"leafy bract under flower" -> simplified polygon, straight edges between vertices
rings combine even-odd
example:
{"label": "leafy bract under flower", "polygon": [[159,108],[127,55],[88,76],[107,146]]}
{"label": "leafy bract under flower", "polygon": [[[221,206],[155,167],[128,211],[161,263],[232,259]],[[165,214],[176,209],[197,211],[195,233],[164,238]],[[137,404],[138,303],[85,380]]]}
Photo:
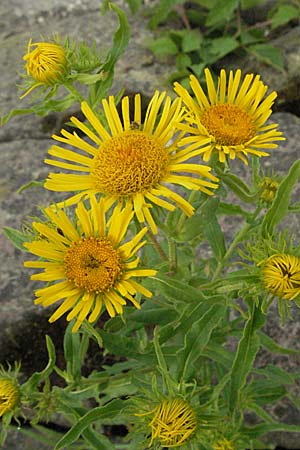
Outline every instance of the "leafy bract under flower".
{"label": "leafy bract under flower", "polygon": [[217,441],[213,444],[213,450],[235,450],[234,447],[233,443],[232,441],[225,438],[224,438]]}
{"label": "leafy bract under flower", "polygon": [[197,419],[194,411],[188,402],[180,398],[173,399],[164,400],[157,406],[153,412],[153,418],[149,425],[152,431],[151,441],[148,447],[151,447],[154,440],[158,440],[162,447],[172,448],[179,447],[185,443],[197,429]]}
{"label": "leafy bract under flower", "polygon": [[51,86],[61,81],[66,74],[68,69],[67,59],[65,49],[59,44],[47,42],[42,42],[32,43],[32,40],[30,39],[26,53],[23,58],[26,62],[25,67],[28,76],[32,78],[35,82],[22,96],[21,98],[23,98],[31,92],[35,88],[42,85],[46,85]]}
{"label": "leafy bract under flower", "polygon": [[277,95],[274,91],[264,98],[268,88],[260,79],[260,75],[247,74],[241,82],[241,69],[235,72],[229,71],[228,81],[225,69],[221,70],[216,88],[209,69],[205,69],[205,73],[208,95],[204,93],[200,83],[193,74],[190,78],[190,86],[195,97],[194,99],[186,89],[177,82],[174,86],[175,91],[182,99],[186,106],[187,112],[186,117],[186,123],[180,123],[178,127],[190,135],[183,138],[182,144],[185,144],[190,151],[200,147],[204,161],[209,161],[213,153],[217,153],[220,162],[224,163],[227,157],[231,159],[239,158],[248,165],[248,154],[259,156],[269,156],[269,154],[261,149],[270,149],[278,147],[275,141],[284,140],[281,132],[277,131],[278,124],[265,125],[272,112],[271,108]]}
{"label": "leafy bract under flower", "polygon": [[91,207],[89,211],[81,201],[76,208],[77,226],[74,226],[64,211],[58,208],[55,212],[54,207],[44,210],[50,221],[49,223],[33,222],[32,226],[40,238],[23,245],[33,254],[39,256],[43,260],[35,261],[25,261],[24,266],[43,270],[43,272],[32,275],[30,279],[48,282],[47,286],[36,291],[36,304],[41,304],[46,307],[63,300],[61,304],[48,321],[53,322],[62,316],[66,311],[71,310],[67,317],[68,321],[77,318],[72,331],[76,332],[89,314],[88,322],[94,322],[100,314],[102,307],[106,308],[110,316],[114,317],[116,313],[121,314],[127,298],[136,308],[141,308],[134,296],[138,292],[147,297],[151,297],[151,292],[131,278],[138,277],[152,276],[156,274],[156,270],[146,269],[138,269],[139,259],[135,254],[147,241],[141,241],[147,230],[146,226],[128,242],[122,243],[133,214],[130,206],[123,208],[116,206],[107,224],[105,201],[103,197],[98,203],[93,195],[90,199]]}
{"label": "leafy bract under flower", "polygon": [[70,192],[81,191],[65,201],[63,205],[70,205],[75,203],[86,194],[102,193],[111,205],[120,200],[132,207],[140,223],[147,222],[154,233],[158,232],[150,210],[154,204],[170,211],[174,210],[176,204],[190,217],[195,209],[182,197],[170,189],[170,185],[175,184],[194,190],[200,190],[211,196],[213,192],[210,190],[216,188],[218,179],[210,173],[211,168],[204,165],[184,163],[190,158],[199,154],[198,150],[182,149],[178,147],[179,135],[175,124],[181,121],[182,115],[181,101],[177,98],[174,102],[164,93],[155,92],[148,106],[144,121],[141,116],[141,98],[138,93],[134,98],[134,113],[131,119],[129,108],[129,97],[124,97],[121,104],[122,118],[118,113],[113,95],[103,101],[103,107],[109,129],[107,130],[86,102],[82,102],[82,111],[88,122],[88,126],[73,116],[71,121],[92,143],[80,137],[76,131],[72,133],[65,130],[61,131],[62,136],[53,135],[53,139],[73,147],[69,149],[55,145],[50,148],[49,153],[55,159],[46,159],[45,163],[76,173],[50,173],[45,185],[48,190]]}
{"label": "leafy bract under flower", "polygon": [[264,262],[262,270],[262,277],[265,288],[274,295],[285,300],[295,300],[300,294],[300,258],[289,254],[275,254],[271,256]]}
{"label": "leafy bract under flower", "polygon": [[19,401],[20,393],[19,388],[16,382],[10,379],[6,378],[0,378],[0,418],[4,414],[13,410]]}

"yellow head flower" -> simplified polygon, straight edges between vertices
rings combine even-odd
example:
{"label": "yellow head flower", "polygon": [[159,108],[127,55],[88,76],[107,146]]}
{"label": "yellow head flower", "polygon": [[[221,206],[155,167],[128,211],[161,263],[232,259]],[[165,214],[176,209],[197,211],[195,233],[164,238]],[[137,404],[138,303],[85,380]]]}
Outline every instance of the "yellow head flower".
{"label": "yellow head flower", "polygon": [[[110,131],[106,130],[98,118],[85,101],[82,105],[82,111],[89,123],[89,127],[74,117],[71,118],[72,123],[91,140],[91,144],[74,132],[73,134],[65,130],[61,131],[62,136],[53,135],[54,139],[72,147],[71,150],[55,145],[50,148],[49,154],[56,159],[46,159],[45,163],[80,174],[68,173],[50,174],[44,186],[49,190],[69,192],[80,191],[80,193],[68,199],[64,204],[68,205],[76,203],[84,194],[103,193],[110,204],[120,200],[132,206],[139,222],[148,222],[153,232],[158,232],[150,210],[154,204],[171,211],[175,209],[174,203],[178,206],[190,217],[193,213],[194,209],[186,200],[166,185],[177,184],[193,190],[200,190],[210,195],[216,186],[217,178],[210,173],[211,168],[203,165],[185,163],[190,157],[195,156],[198,152],[178,148],[175,124],[181,120],[182,114],[181,101],[178,99],[173,102],[167,96],[163,107],[165,93],[156,92],[150,102],[143,123],[141,116],[141,95],[135,95],[133,123],[130,118],[128,97],[124,97],[121,104],[122,120],[116,108],[114,97],[102,100],[104,111]],[[158,120],[160,109],[162,114]],[[207,181],[202,178],[207,178],[212,181]]]}
{"label": "yellow head flower", "polygon": [[25,67],[28,76],[30,76],[36,83],[28,89],[26,93],[21,98],[25,97],[27,95],[36,87],[42,85],[53,85],[61,81],[67,72],[67,66],[68,67],[65,49],[61,45],[53,43],[45,42],[32,43],[32,40],[30,39],[26,53],[23,58],[26,62]]}
{"label": "yellow head flower", "polygon": [[230,71],[228,81],[225,70],[221,69],[217,89],[215,86],[209,69],[205,69],[205,73],[208,95],[205,94],[199,82],[195,76],[191,75],[190,80],[190,86],[195,96],[195,100],[184,87],[176,82],[174,87],[175,91],[182,99],[188,111],[186,124],[181,124],[180,128],[189,133],[188,137],[183,138],[183,144],[187,144],[187,151],[201,147],[204,161],[209,161],[213,153],[217,153],[220,162],[225,162],[226,158],[234,159],[238,156],[246,165],[248,162],[248,154],[259,156],[269,156],[266,152],[259,149],[270,149],[278,147],[273,141],[284,140],[281,132],[277,131],[278,124],[264,125],[272,112],[271,108],[277,95],[274,91],[264,98],[268,88],[260,79],[260,75],[247,74],[241,82],[241,69],[234,72]]}
{"label": "yellow head flower", "polygon": [[234,445],[233,447],[233,442],[228,440],[224,438],[224,439],[219,440],[213,444],[213,450],[235,450]]}
{"label": "yellow head flower", "polygon": [[6,378],[0,378],[0,417],[7,412],[12,411],[19,401],[20,393],[19,388],[16,382],[10,379]]}
{"label": "yellow head flower", "polygon": [[267,259],[264,263],[262,271],[262,277],[265,288],[270,292],[280,298],[288,300],[293,300],[300,295],[300,258],[287,254],[274,254]]}
{"label": "yellow head flower", "polygon": [[196,414],[188,403],[184,400],[180,398],[175,398],[177,399],[164,400],[153,410],[153,418],[149,425],[152,431],[151,441],[148,447],[151,447],[153,441],[157,439],[160,443],[162,447],[172,448],[175,447],[179,447],[184,444],[197,429],[197,423]]}
{"label": "yellow head flower", "polygon": [[146,226],[129,241],[121,244],[133,215],[131,209],[127,207],[122,210],[118,205],[114,210],[107,225],[106,219],[104,198],[98,204],[94,198],[90,197],[91,209],[87,210],[83,203],[79,203],[76,209],[78,224],[76,228],[63,210],[46,209],[46,214],[51,219],[51,224],[35,222],[31,226],[45,239],[40,239],[24,244],[29,251],[44,260],[24,262],[25,267],[43,269],[43,272],[32,275],[31,279],[48,282],[47,286],[35,292],[36,298],[35,303],[46,307],[62,300],[64,300],[48,321],[53,322],[63,315],[67,310],[71,310],[67,317],[68,322],[77,316],[73,331],[77,331],[89,313],[89,322],[95,322],[103,306],[113,318],[116,313],[121,314],[127,298],[137,308],[141,308],[134,296],[138,292],[147,297],[151,297],[152,293],[131,278],[156,275],[156,271],[148,269],[137,269],[139,258],[134,255],[146,242],[141,240],[147,231]]}

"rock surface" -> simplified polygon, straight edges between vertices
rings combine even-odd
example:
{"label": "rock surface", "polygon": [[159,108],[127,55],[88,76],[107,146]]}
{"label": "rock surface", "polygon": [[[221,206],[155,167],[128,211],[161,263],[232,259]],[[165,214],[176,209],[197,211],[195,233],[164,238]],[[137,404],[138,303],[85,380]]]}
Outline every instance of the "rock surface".
{"label": "rock surface", "polygon": [[[117,19],[111,11],[102,17],[99,10],[99,0],[2,0],[0,6],[0,36],[1,40],[0,57],[1,77],[0,106],[1,114],[6,114],[11,108],[20,107],[16,85],[21,79],[17,72],[22,69],[22,58],[29,38],[39,39],[41,35],[46,37],[56,33],[67,33],[72,37],[91,40],[95,38],[98,45],[103,46],[110,42],[117,25]],[[44,190],[35,188],[26,190],[19,194],[16,190],[33,179],[45,179],[49,170],[42,162],[51,143],[50,134],[59,130],[60,115],[53,115],[46,119],[29,116],[14,118],[0,130],[0,228],[7,226],[20,228],[25,216],[37,214],[39,206],[54,200],[53,195]],[[28,272],[23,269],[23,255],[0,233],[0,261],[1,267],[0,300],[1,304],[0,327],[0,360],[23,358],[30,372],[30,365],[39,370],[44,367],[46,356],[43,352],[45,332],[54,337],[63,334],[64,321],[48,326],[46,318],[49,314],[32,305],[34,283],[29,281]],[[127,92],[141,91],[145,96],[151,95],[155,88],[163,89],[167,74],[174,69],[167,64],[157,63],[143,45],[152,34],[146,27],[146,20],[140,12],[136,17],[129,17],[132,28],[132,39],[129,47],[117,66],[114,87],[115,92],[123,85]],[[300,154],[300,118],[291,113],[282,112],[274,114],[274,120],[278,122],[287,139],[263,162],[267,171],[270,167],[284,175],[291,164]],[[288,61],[286,74],[274,79],[274,71],[266,67],[255,69],[263,71],[262,78],[279,92],[279,104],[288,102],[285,93],[298,73],[300,56],[299,47],[293,43],[299,41],[299,29],[294,29],[278,44],[293,55]],[[293,313],[294,321],[289,321],[286,327],[282,329],[275,311],[271,312],[266,329],[271,336],[283,345],[300,349],[300,311],[295,309]],[[49,450],[17,432],[11,434],[4,448],[8,450]],[[269,355],[261,354],[259,363],[274,362],[292,370],[300,370],[299,358],[276,357],[272,361]],[[300,424],[299,412],[287,403],[273,413],[281,420]],[[273,437],[275,443],[291,449],[299,447],[299,436],[279,434]],[[289,226],[296,232],[300,226],[295,218],[289,216]],[[121,0],[117,3],[127,10],[126,5]],[[38,330],[38,324],[43,324],[42,330]],[[237,170],[245,171],[240,166]],[[240,163],[234,162],[236,168]]]}

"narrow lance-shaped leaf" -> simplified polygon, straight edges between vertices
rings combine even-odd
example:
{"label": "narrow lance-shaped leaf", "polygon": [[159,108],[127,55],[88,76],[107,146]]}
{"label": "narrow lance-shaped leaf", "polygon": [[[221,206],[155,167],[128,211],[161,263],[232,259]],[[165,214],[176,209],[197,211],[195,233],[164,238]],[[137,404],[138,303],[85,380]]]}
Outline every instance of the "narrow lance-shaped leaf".
{"label": "narrow lance-shaped leaf", "polygon": [[292,191],[295,185],[299,179],[300,173],[300,160],[296,160],[293,164],[290,169],[288,174],[284,180],[280,184],[273,203],[271,207],[267,212],[262,223],[262,233],[263,237],[267,237],[273,234],[275,226],[283,219],[288,212],[289,202]]}
{"label": "narrow lance-shaped leaf", "polygon": [[37,386],[42,382],[48,378],[52,372],[53,371],[56,360],[56,355],[54,343],[48,335],[46,335],[46,343],[48,354],[48,358],[49,358],[47,366],[41,371],[40,372],[36,372],[30,377],[26,383],[27,386],[28,384],[29,390],[33,389]]}
{"label": "narrow lance-shaped leaf", "polygon": [[219,203],[219,199],[214,197],[211,201],[206,204],[202,211],[203,219],[206,226],[204,229],[204,234],[210,245],[212,249],[214,255],[217,260],[218,261],[222,260],[226,252],[224,236],[223,232],[218,222],[216,214]]}
{"label": "narrow lance-shaped leaf", "polygon": [[253,363],[260,346],[260,341],[257,332],[262,326],[265,320],[264,316],[259,307],[256,307],[255,303],[253,303],[250,317],[247,322],[241,339],[239,342],[231,373],[231,381],[229,389],[229,407],[231,412],[234,412],[238,406],[240,398],[241,391],[245,385],[249,374],[252,368]]}
{"label": "narrow lance-shaped leaf", "polygon": [[122,410],[124,405],[121,400],[112,400],[109,404],[99,407],[93,409],[88,412],[78,420],[76,424],[71,428],[55,446],[55,450],[59,450],[63,448],[69,448],[70,445],[77,440],[84,430],[95,422],[104,419],[114,417]]}
{"label": "narrow lance-shaped leaf", "polygon": [[12,243],[16,248],[24,252],[28,250],[22,245],[26,242],[28,242],[29,238],[21,232],[18,230],[14,229],[10,227],[3,227],[3,231],[5,235]]}
{"label": "narrow lance-shaped leaf", "polygon": [[127,47],[129,42],[130,36],[130,27],[126,15],[123,10],[114,4],[113,3],[109,3],[110,8],[117,14],[119,22],[119,26],[114,35],[113,45],[111,49],[108,54],[107,58],[104,64],[100,70],[104,74],[104,78],[96,82],[95,85],[91,86],[91,94],[92,106],[97,105],[103,97],[104,98],[108,90],[111,86],[113,81],[114,71],[114,67],[119,58],[123,53]]}
{"label": "narrow lance-shaped leaf", "polygon": [[184,347],[177,353],[178,361],[178,378],[185,378],[189,372],[193,367],[194,362],[201,356],[204,349],[210,339],[211,334],[218,325],[220,321],[224,316],[226,308],[226,305],[221,305],[217,304],[210,307],[206,313],[201,317],[197,321],[193,322],[185,336],[184,343]]}

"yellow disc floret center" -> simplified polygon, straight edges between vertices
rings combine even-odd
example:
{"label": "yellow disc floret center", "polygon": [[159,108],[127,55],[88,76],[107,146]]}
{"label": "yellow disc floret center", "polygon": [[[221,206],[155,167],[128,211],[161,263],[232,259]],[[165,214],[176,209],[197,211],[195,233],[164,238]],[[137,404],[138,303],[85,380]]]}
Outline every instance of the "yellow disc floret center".
{"label": "yellow disc floret center", "polygon": [[256,130],[253,122],[249,114],[236,105],[227,103],[228,104],[213,105],[201,115],[201,122],[208,131],[210,135],[214,137],[217,144],[221,145],[232,146],[244,144],[256,135]]}
{"label": "yellow disc floret center", "polygon": [[64,260],[66,276],[71,281],[77,286],[89,292],[94,292],[98,293],[108,291],[114,284],[120,275],[122,271],[121,257],[118,251],[114,249],[112,244],[109,240],[92,237],[88,237],[74,243],[67,252]]}
{"label": "yellow disc floret center", "polygon": [[122,196],[128,196],[148,191],[158,183],[165,176],[169,162],[169,158],[167,150],[158,140],[142,131],[138,130],[131,130],[125,132],[106,141],[102,144],[94,160],[94,167],[92,171],[96,189],[106,194]]}

